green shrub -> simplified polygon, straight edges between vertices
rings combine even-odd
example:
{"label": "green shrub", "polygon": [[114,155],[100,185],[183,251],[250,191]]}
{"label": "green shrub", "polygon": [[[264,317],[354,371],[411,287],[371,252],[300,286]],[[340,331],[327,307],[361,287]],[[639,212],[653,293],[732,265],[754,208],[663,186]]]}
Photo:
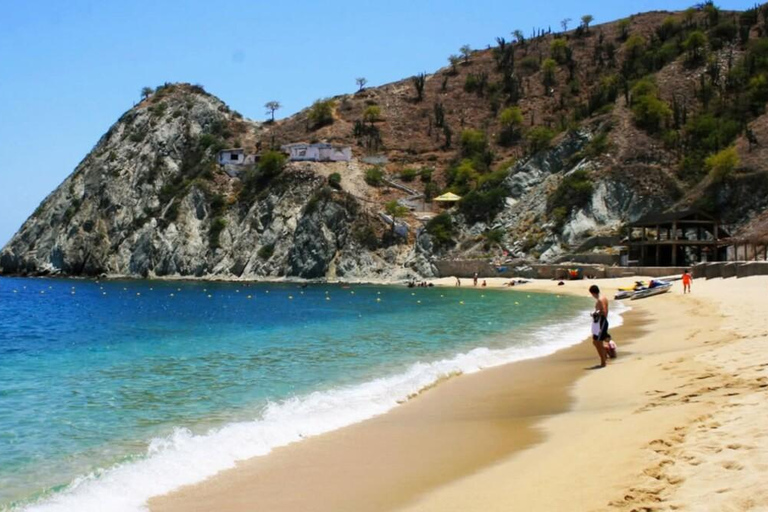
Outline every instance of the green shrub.
{"label": "green shrub", "polygon": [[485,242],[485,246],[486,250],[490,249],[494,245],[499,245],[502,243],[504,235],[505,234],[503,229],[496,228],[486,231],[483,235]]}
{"label": "green shrub", "polygon": [[455,233],[455,229],[452,218],[448,213],[442,213],[433,218],[426,224],[425,229],[432,239],[433,242],[437,249],[452,247],[455,243],[454,239]]}
{"label": "green shrub", "polygon": [[377,105],[371,105],[366,108],[363,114],[363,120],[370,123],[373,123],[381,119],[381,108]]}
{"label": "green shrub", "polygon": [[426,167],[422,168],[419,174],[420,174],[420,178],[423,183],[427,183],[431,182],[433,173],[434,173],[434,169],[432,168],[431,168]]}
{"label": "green shrub", "polygon": [[463,156],[470,158],[481,154],[486,151],[488,145],[485,133],[479,130],[471,129],[466,129],[461,132],[460,141]]}
{"label": "green shrub", "polygon": [[260,259],[266,261],[270,259],[274,253],[274,242],[273,244],[269,244],[262,246],[259,250],[257,254]]}
{"label": "green shrub", "polygon": [[380,167],[373,167],[366,170],[364,179],[367,184],[371,186],[378,187],[382,185],[383,179],[383,173]]}
{"label": "green shrub", "polygon": [[468,221],[474,223],[480,221],[490,222],[503,208],[505,203],[506,191],[499,187],[495,187],[488,190],[474,190],[463,197],[459,203],[459,208],[462,214],[464,214]]}
{"label": "green shrub", "polygon": [[259,160],[258,167],[259,171],[264,178],[270,179],[276,176],[282,172],[285,166],[286,161],[286,157],[282,152],[270,150],[262,154]]}
{"label": "green shrub", "polygon": [[499,115],[499,120],[501,127],[501,129],[498,140],[499,144],[503,146],[509,146],[516,142],[520,137],[521,133],[521,128],[524,121],[522,110],[517,105],[503,109]]}
{"label": "green shrub", "polygon": [[539,61],[536,57],[532,56],[522,58],[518,66],[523,73],[529,75],[536,73],[539,69],[540,66]]}
{"label": "green shrub", "polygon": [[735,147],[731,146],[721,151],[706,158],[705,162],[706,168],[712,177],[714,182],[722,182],[731,176],[740,163],[740,159]]}
{"label": "green shrub", "polygon": [[536,153],[548,149],[552,141],[556,134],[553,130],[544,126],[537,126],[528,131],[526,138],[528,142],[530,151],[532,153]]}
{"label": "green shrub", "polygon": [[547,209],[550,217],[558,227],[562,225],[570,212],[585,207],[591,200],[594,188],[593,184],[587,172],[582,170],[578,170],[571,173],[562,180],[557,188],[548,198]]}
{"label": "green shrub", "polygon": [[565,64],[567,58],[568,44],[566,40],[561,38],[555,38],[550,44],[550,52],[551,58],[555,60],[558,64]]}
{"label": "green shrub", "polygon": [[334,123],[333,112],[336,103],[331,99],[316,100],[311,107],[308,116],[311,129],[318,129],[324,126]]}
{"label": "green shrub", "polygon": [[426,201],[431,202],[432,199],[440,194],[441,190],[438,184],[430,181],[425,185],[424,192],[425,197]]}
{"label": "green shrub", "polygon": [[419,172],[417,169],[411,168],[405,168],[400,173],[400,179],[406,182],[411,182],[418,176]]}
{"label": "green shrub", "polygon": [[221,217],[215,217],[211,222],[209,230],[209,247],[214,250],[220,247],[220,236],[221,232],[226,228],[227,223],[225,219]]}
{"label": "green shrub", "polygon": [[341,190],[341,175],[338,173],[332,173],[328,178],[328,185],[337,190]]}
{"label": "green shrub", "polygon": [[353,231],[353,238],[361,245],[369,250],[373,250],[377,249],[379,245],[379,241],[375,231],[370,225],[367,224],[357,228]]}

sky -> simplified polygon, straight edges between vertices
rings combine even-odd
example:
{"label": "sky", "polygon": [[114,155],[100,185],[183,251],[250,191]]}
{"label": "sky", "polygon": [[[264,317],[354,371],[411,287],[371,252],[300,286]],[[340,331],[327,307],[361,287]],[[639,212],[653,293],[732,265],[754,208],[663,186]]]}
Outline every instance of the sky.
{"label": "sky", "polygon": [[[198,83],[248,118],[266,119],[264,104],[274,99],[283,105],[275,117],[286,117],[320,98],[356,91],[355,78],[365,77],[371,87],[443,67],[462,44],[481,49],[519,28],[528,34],[536,27],[558,29],[561,19],[572,18],[573,27],[584,13],[594,15],[593,25],[645,11],[683,9],[695,3],[691,0],[578,1],[568,0],[383,0],[292,1],[230,0],[130,0],[3,0],[0,15],[0,246],[4,245],[45,197],[67,177],[113,123],[140,98],[140,88],[170,82]],[[745,9],[753,6],[756,0],[731,0],[716,3],[724,9]]]}

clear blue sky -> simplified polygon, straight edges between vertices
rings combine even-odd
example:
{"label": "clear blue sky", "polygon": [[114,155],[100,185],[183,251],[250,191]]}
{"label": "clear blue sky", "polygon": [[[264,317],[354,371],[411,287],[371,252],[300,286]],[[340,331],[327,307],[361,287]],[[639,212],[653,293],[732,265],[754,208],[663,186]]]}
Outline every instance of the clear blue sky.
{"label": "clear blue sky", "polygon": [[[249,118],[265,119],[263,103],[277,99],[283,106],[278,118],[295,112],[321,97],[355,91],[355,77],[364,76],[375,86],[447,65],[447,57],[465,43],[479,49],[520,27],[527,35],[533,27],[558,27],[560,20],[592,13],[596,24],[653,9],[682,9],[695,3],[691,0],[583,1],[550,0],[544,1],[497,0],[279,1],[245,0],[171,1],[5,0],[0,15],[0,246],[4,245],[47,194],[60,184],[115,120],[138,99],[141,86],[180,81],[198,83]],[[756,0],[731,0],[717,3],[724,9],[751,8]]]}

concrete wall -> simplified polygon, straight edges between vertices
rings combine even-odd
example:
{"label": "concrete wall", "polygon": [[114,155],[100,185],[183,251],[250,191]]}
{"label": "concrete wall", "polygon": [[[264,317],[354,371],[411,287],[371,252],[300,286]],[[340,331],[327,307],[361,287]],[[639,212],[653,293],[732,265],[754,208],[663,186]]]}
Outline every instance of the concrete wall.
{"label": "concrete wall", "polygon": [[565,264],[527,264],[520,262],[502,265],[503,272],[485,260],[442,260],[434,262],[440,277],[455,276],[462,278],[471,278],[476,271],[479,277],[501,277],[508,278],[517,277],[547,279],[561,278],[568,269],[582,269],[583,276],[590,276],[596,278],[606,278],[640,276],[659,277],[678,276],[682,274],[686,267],[624,267],[569,263]]}
{"label": "concrete wall", "polygon": [[616,255],[597,253],[585,253],[581,254],[573,254],[559,258],[554,262],[560,264],[560,263],[565,264],[570,262],[573,265],[585,264],[604,265],[610,266],[613,265],[618,265],[620,262],[620,255],[616,254]]}
{"label": "concrete wall", "polygon": [[709,263],[698,265],[693,268],[693,277],[709,279],[718,278],[745,277],[759,275],[768,275],[768,262],[718,262],[716,263]]}

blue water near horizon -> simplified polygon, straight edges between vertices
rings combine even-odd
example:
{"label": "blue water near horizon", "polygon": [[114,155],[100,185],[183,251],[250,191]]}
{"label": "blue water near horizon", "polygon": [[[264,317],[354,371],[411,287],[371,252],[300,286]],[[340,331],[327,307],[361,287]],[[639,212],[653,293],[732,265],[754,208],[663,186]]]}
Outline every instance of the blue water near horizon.
{"label": "blue water near horizon", "polygon": [[324,285],[266,284],[154,281],[88,281],[84,280],[0,278],[0,509],[91,510],[140,510],[145,498],[203,478],[244,458],[269,452],[272,448],[380,414],[445,376],[548,353],[584,338],[589,328],[583,314],[592,304],[587,298],[498,290]]}

